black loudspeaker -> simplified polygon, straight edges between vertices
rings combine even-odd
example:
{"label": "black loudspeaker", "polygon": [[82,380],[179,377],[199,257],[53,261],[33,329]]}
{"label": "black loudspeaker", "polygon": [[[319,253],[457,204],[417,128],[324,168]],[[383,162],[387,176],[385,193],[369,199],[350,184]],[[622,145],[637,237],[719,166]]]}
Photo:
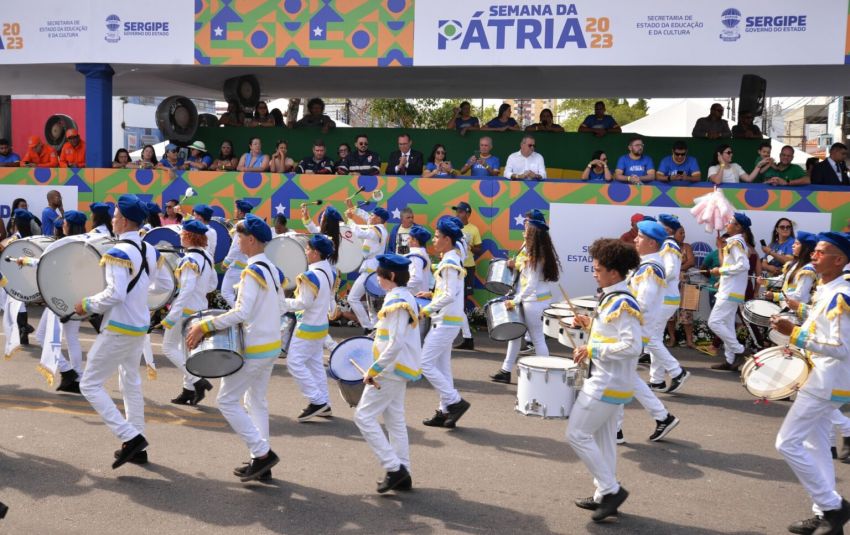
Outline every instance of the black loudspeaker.
{"label": "black loudspeaker", "polygon": [[749,112],[755,116],[759,116],[763,115],[765,102],[766,80],[756,75],[747,74],[742,76],[739,98],[739,107],[740,113]]}
{"label": "black loudspeaker", "polygon": [[60,114],[56,114],[50,116],[46,122],[44,128],[44,135],[46,143],[58,150],[61,148],[65,141],[65,132],[69,129],[77,129],[78,127],[75,121],[69,116]]}
{"label": "black loudspeaker", "polygon": [[223,88],[224,99],[228,102],[235,101],[244,108],[249,108],[253,109],[258,103],[260,98],[260,86],[257,78],[252,75],[247,75],[226,79]]}
{"label": "black loudspeaker", "polygon": [[192,142],[199,124],[197,108],[191,100],[182,96],[172,96],[163,100],[157,108],[155,115],[157,126],[165,138],[178,143]]}

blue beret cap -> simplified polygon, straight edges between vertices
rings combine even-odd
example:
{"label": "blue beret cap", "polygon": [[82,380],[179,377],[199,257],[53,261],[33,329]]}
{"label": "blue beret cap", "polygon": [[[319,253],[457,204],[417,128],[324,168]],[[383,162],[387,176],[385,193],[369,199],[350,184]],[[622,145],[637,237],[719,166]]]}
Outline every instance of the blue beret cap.
{"label": "blue beret cap", "polygon": [[457,227],[454,223],[449,220],[449,218],[444,218],[439,220],[437,224],[437,228],[443,235],[447,236],[454,242],[461,240],[463,235],[461,229]]}
{"label": "blue beret cap", "polygon": [[545,221],[545,217],[543,213],[543,212],[538,209],[533,209],[525,214],[527,219],[532,219],[540,221]]}
{"label": "blue beret cap", "polygon": [[64,218],[69,224],[74,225],[84,225],[87,220],[87,216],[82,212],[74,210],[65,211]]}
{"label": "blue beret cap", "polygon": [[431,239],[432,235],[428,230],[423,227],[418,225],[414,225],[409,232],[411,237],[417,240],[420,245],[423,246]]}
{"label": "blue beret cap", "polygon": [[65,220],[61,218],[57,218],[54,222],[54,228],[57,229],[63,229],[64,222]]}
{"label": "blue beret cap", "polygon": [[796,235],[796,239],[802,243],[807,244],[813,246],[817,244],[818,240],[818,235],[804,231],[798,231]]}
{"label": "blue beret cap", "polygon": [[196,234],[203,235],[208,231],[208,227],[205,224],[198,220],[193,219],[188,221],[182,225],[182,230],[188,231]]}
{"label": "blue beret cap", "polygon": [[140,225],[147,219],[147,210],[144,202],[135,195],[130,194],[126,194],[119,197],[118,202],[118,209],[125,218]]}
{"label": "blue beret cap", "polygon": [[193,207],[193,212],[199,215],[207,221],[211,219],[213,215],[213,211],[211,207],[205,204],[198,204]]}
{"label": "blue beret cap", "polygon": [[465,226],[461,220],[455,216],[446,215],[448,216],[443,216],[439,219],[444,220],[445,220],[450,222],[457,227],[457,228],[462,230]]}
{"label": "blue beret cap", "polygon": [[389,212],[385,209],[381,207],[375,207],[377,208],[373,209],[372,214],[376,215],[382,219],[385,223],[388,219],[389,221],[390,216]]}
{"label": "blue beret cap", "polygon": [[235,205],[241,212],[246,213],[250,213],[253,209],[253,205],[249,202],[245,200],[235,200]]}
{"label": "blue beret cap", "polygon": [[386,254],[379,254],[377,257],[379,267],[392,271],[407,271],[408,267],[411,262],[408,258],[394,253],[390,253]]}
{"label": "blue beret cap", "polygon": [[178,150],[178,146],[176,144],[170,143],[166,145],[165,150],[166,152],[174,150]]}
{"label": "blue beret cap", "polygon": [[148,214],[158,214],[162,213],[162,211],[160,207],[157,203],[153,202],[147,202],[146,207]]}
{"label": "blue beret cap", "polygon": [[660,214],[658,217],[658,221],[663,225],[675,232],[682,227],[682,226],[677,217],[673,215],[667,214]]}
{"label": "blue beret cap", "polygon": [[667,238],[668,234],[662,225],[654,221],[642,221],[637,224],[638,231],[648,237],[656,241],[660,244]]}
{"label": "blue beret cap", "polygon": [[89,205],[89,207],[92,213],[98,212],[102,212],[107,214],[111,217],[114,213],[114,203],[106,203],[96,202]]}
{"label": "blue beret cap", "polygon": [[19,208],[14,211],[14,217],[16,221],[24,222],[31,221],[34,217],[32,213],[27,210],[21,209]]}
{"label": "blue beret cap", "polygon": [[325,210],[325,216],[329,217],[332,220],[339,222],[343,221],[343,216],[336,208],[329,204]]}
{"label": "blue beret cap", "polygon": [[321,254],[322,258],[326,258],[333,254],[334,248],[333,242],[326,236],[322,234],[313,234],[309,240],[309,244],[311,248],[317,251]]}
{"label": "blue beret cap", "polygon": [[838,248],[849,260],[850,258],[850,235],[839,232],[823,232],[818,235],[818,241],[828,242]]}
{"label": "blue beret cap", "polygon": [[549,230],[549,226],[544,221],[536,219],[528,219],[527,222],[531,225],[538,228],[539,229],[547,231]]}
{"label": "blue beret cap", "polygon": [[656,218],[653,217],[648,215],[644,215],[642,221],[657,222]]}
{"label": "blue beret cap", "polygon": [[262,242],[265,243],[269,242],[272,238],[271,229],[262,219],[251,214],[247,214],[243,222],[243,224],[248,233],[252,235]]}
{"label": "blue beret cap", "polygon": [[734,218],[742,227],[746,228],[750,228],[752,223],[749,217],[743,213],[739,212],[734,212]]}
{"label": "blue beret cap", "polygon": [[472,209],[470,204],[464,201],[460,201],[457,205],[452,207],[453,210],[462,210],[468,212],[466,213],[471,213]]}

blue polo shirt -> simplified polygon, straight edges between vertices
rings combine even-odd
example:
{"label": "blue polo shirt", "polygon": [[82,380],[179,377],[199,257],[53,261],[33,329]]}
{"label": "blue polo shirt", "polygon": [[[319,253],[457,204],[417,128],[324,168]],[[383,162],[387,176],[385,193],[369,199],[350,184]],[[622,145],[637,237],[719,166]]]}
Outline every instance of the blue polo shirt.
{"label": "blue polo shirt", "polygon": [[176,165],[177,166],[173,166],[167,158],[163,158],[160,160],[160,164],[167,168],[172,168],[170,169],[178,168],[182,168],[186,162],[182,159],[178,159]]}
{"label": "blue polo shirt", "polygon": [[20,162],[20,156],[14,152],[10,152],[7,156],[0,155],[0,163],[9,163]]}
{"label": "blue polo shirt", "polygon": [[633,175],[638,177],[647,175],[648,170],[655,168],[652,159],[646,155],[642,155],[640,159],[635,160],[630,157],[629,154],[625,154],[618,159],[616,169],[622,170],[624,175],[628,177]]}
{"label": "blue polo shirt", "polygon": [[492,128],[517,127],[517,123],[511,116],[506,123],[502,121],[497,117],[487,123],[485,127]]}
{"label": "blue polo shirt", "polygon": [[479,127],[480,123],[478,118],[472,116],[467,119],[457,118],[455,122],[455,128],[459,131],[465,128],[475,127]]}
{"label": "blue polo shirt", "polygon": [[595,114],[591,114],[583,121],[582,125],[586,127],[593,128],[608,129],[613,128],[617,124],[613,117],[609,115],[604,115],[600,120]]}
{"label": "blue polo shirt", "polygon": [[696,172],[700,171],[699,166],[696,160],[693,156],[687,156],[684,162],[680,164],[676,164],[673,160],[672,156],[667,156],[662,159],[659,165],[658,172],[671,177],[677,175],[678,171],[682,171],[685,176],[689,176]]}
{"label": "blue polo shirt", "polygon": [[205,154],[197,158],[191,156],[187,157],[187,161],[192,162],[203,162],[208,168],[213,163],[213,159],[209,154]]}
{"label": "blue polo shirt", "polygon": [[604,170],[598,173],[592,168],[590,168],[588,176],[588,180],[598,182],[602,181],[603,183],[605,180],[605,175]]}
{"label": "blue polo shirt", "polygon": [[[480,159],[471,167],[471,176],[478,177],[486,177],[490,176],[489,171],[480,163]],[[500,169],[500,160],[496,155],[491,155],[485,159],[485,163],[492,169]]]}
{"label": "blue polo shirt", "polygon": [[41,216],[42,228],[42,233],[46,236],[54,236],[54,231],[55,222],[59,217],[59,216],[55,209],[49,207],[45,207],[42,212]]}

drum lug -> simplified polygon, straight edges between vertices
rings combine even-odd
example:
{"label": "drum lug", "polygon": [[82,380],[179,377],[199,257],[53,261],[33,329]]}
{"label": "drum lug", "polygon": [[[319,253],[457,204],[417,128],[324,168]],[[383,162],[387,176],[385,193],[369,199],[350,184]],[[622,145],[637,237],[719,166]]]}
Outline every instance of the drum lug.
{"label": "drum lug", "polygon": [[547,383],[548,385],[549,372],[548,368],[544,373],[544,383]]}
{"label": "drum lug", "polygon": [[526,413],[531,413],[536,412],[540,409],[542,405],[536,401],[536,399],[531,400],[531,401],[526,403],[525,408]]}

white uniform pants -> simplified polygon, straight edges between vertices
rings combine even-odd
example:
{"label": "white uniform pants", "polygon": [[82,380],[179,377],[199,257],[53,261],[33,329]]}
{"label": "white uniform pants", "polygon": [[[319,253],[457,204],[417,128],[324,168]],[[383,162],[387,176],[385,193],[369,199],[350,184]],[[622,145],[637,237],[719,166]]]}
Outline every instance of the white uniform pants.
{"label": "white uniform pants", "polygon": [[831,424],[829,437],[830,439],[830,444],[835,444],[836,440],[835,433],[835,429],[837,426],[841,437],[850,437],[850,419],[842,413],[840,409],[835,409],[830,417]]}
{"label": "white uniform pants", "polygon": [[[523,302],[521,305],[523,309],[523,314],[527,328],[527,333],[534,347],[536,356],[548,356],[549,354],[546,338],[543,332],[543,322],[542,320],[543,312],[548,306],[548,301],[543,302]],[[508,341],[507,354],[500,369],[507,372],[512,372],[522,345],[522,338]]]}
{"label": "white uniform pants", "polygon": [[596,488],[594,498],[597,502],[601,501],[602,496],[618,492],[620,487],[616,477],[616,415],[621,405],[608,403],[593,398],[583,392],[580,392],[570,414],[567,436],[570,444],[578,456],[593,475]]}
{"label": "white uniform pants", "polygon": [[195,390],[194,383],[201,379],[191,374],[186,370],[185,363],[185,357],[183,349],[184,340],[182,335],[183,321],[179,319],[172,328],[165,329],[162,346],[164,354],[183,375],[183,388],[193,391]]}
{"label": "white uniform pants", "polygon": [[459,327],[446,325],[440,323],[435,327],[426,336],[422,349],[422,359],[421,366],[423,374],[440,395],[439,409],[443,412],[447,412],[447,406],[458,402],[462,398],[454,387],[451,365],[451,353],[453,342],[459,331]]}
{"label": "white uniform pants", "polygon": [[276,358],[265,358],[263,359],[247,359],[241,369],[232,375],[222,378],[219,393],[217,399],[220,411],[235,432],[241,437],[248,447],[253,458],[265,456],[270,451],[269,438],[269,418],[267,396],[267,389]]}
{"label": "white uniform pants", "polygon": [[287,364],[288,370],[295,380],[303,396],[307,398],[310,403],[320,405],[329,403],[328,383],[327,376],[323,363],[323,351],[324,339],[309,340],[293,336],[287,356]]}
{"label": "white uniform pants", "polygon": [[[634,397],[653,418],[657,421],[661,421],[667,418],[669,413],[665,407],[655,394],[635,371],[633,384],[634,392]],[[625,405],[620,405],[617,417],[617,429],[621,431],[624,418],[624,409]]]}
{"label": "white uniform pants", "polygon": [[39,345],[43,346],[45,338],[46,333],[47,321],[47,314],[49,313],[49,309],[45,308],[39,320],[35,333],[36,340],[37,340]]}
{"label": "white uniform pants", "polygon": [[359,274],[352,287],[348,295],[347,300],[358,321],[364,329],[374,329],[374,322],[364,306],[362,300],[366,293],[365,286],[366,278],[370,275],[365,270]]}
{"label": "white uniform pants", "polygon": [[[116,437],[124,443],[144,432],[144,401],[141,385],[140,368],[144,337],[121,335],[105,332],[98,335],[88,354],[86,368],[80,383],[80,390]],[[119,373],[119,387],[123,393],[125,416],[122,416],[103,384],[117,372]]]}
{"label": "white uniform pants", "polygon": [[670,375],[671,378],[678,376],[683,371],[677,359],[670,352],[668,348],[664,345],[663,340],[666,329],[667,322],[678,309],[678,307],[672,306],[662,306],[660,316],[650,327],[649,334],[649,341],[646,345],[646,349],[650,354],[651,358],[650,371],[650,381],[654,383],[665,382],[665,373]]}
{"label": "white uniform pants", "polygon": [[[364,438],[372,449],[384,470],[396,472],[402,464],[410,471],[409,445],[404,410],[406,381],[384,377],[379,380],[381,388],[379,390],[370,385],[366,386],[354,416],[354,420]],[[387,432],[386,436],[377,419],[382,416]]]}
{"label": "white uniform pants", "polygon": [[718,298],[711,312],[708,322],[709,328],[723,341],[725,357],[729,364],[734,363],[735,355],[744,352],[744,346],[738,342],[735,326],[738,307],[738,303]]}
{"label": "white uniform pants", "polygon": [[74,369],[81,378],[83,372],[82,361],[82,352],[79,337],[80,321],[76,320],[68,320],[63,326],[63,332],[69,356],[69,360],[62,358],[58,358],[58,368],[60,372],[67,372]]}
{"label": "white uniform pants", "polygon": [[223,276],[221,288],[221,295],[229,306],[233,309],[236,299],[236,291],[234,286],[240,281],[241,273],[242,270],[233,268],[228,268]]}
{"label": "white uniform pants", "polygon": [[829,430],[832,425],[831,418],[839,404],[815,397],[805,392],[799,392],[784,420],[776,438],[776,449],[785,459],[811,498],[814,504],[815,513],[841,508],[841,497],[836,490],[835,472],[830,450]]}
{"label": "white uniform pants", "polygon": [[465,339],[471,339],[472,335],[469,324],[467,312],[464,312],[463,317],[462,315],[463,321],[461,328],[462,337]]}

